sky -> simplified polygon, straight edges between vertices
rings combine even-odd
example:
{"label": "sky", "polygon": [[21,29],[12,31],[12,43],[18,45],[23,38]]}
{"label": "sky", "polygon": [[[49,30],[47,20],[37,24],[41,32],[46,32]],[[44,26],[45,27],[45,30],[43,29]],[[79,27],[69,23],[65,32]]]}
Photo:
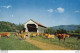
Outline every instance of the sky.
{"label": "sky", "polygon": [[17,24],[23,24],[29,20],[32,19],[48,27],[56,26],[61,25],[69,25],[74,24],[74,25],[78,24],[76,25],[80,24],[80,0],[0,0],[0,21],[6,21]]}

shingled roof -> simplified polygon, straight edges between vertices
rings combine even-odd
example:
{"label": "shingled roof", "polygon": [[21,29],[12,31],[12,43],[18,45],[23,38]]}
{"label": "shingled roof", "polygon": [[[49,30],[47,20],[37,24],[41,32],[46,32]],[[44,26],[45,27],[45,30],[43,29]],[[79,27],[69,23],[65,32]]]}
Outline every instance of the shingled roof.
{"label": "shingled roof", "polygon": [[31,19],[30,20],[34,22],[40,26],[47,28],[47,27]]}

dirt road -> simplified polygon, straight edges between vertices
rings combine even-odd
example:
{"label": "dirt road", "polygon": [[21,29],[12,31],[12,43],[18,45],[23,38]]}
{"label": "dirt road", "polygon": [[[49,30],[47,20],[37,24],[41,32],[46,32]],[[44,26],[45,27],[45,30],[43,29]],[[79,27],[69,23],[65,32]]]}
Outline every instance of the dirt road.
{"label": "dirt road", "polygon": [[36,46],[42,49],[43,50],[72,50],[67,48],[66,48],[56,45],[46,43],[40,42],[35,40],[27,39],[28,42],[35,45]]}

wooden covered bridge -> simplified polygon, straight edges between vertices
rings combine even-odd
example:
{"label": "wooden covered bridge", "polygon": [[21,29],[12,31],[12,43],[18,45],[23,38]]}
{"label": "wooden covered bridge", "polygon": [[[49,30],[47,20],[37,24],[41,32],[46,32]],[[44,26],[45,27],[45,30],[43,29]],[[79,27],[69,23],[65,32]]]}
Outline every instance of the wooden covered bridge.
{"label": "wooden covered bridge", "polygon": [[44,31],[47,27],[31,19],[25,23],[24,24],[25,32],[33,32],[44,33]]}

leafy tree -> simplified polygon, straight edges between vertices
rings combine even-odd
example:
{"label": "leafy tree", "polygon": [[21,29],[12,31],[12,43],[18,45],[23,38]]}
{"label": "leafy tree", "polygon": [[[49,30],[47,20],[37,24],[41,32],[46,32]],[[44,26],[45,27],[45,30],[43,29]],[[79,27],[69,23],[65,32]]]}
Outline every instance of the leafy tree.
{"label": "leafy tree", "polygon": [[63,29],[59,28],[57,31],[58,35],[59,34],[67,33],[67,31]]}
{"label": "leafy tree", "polygon": [[53,34],[57,31],[52,28],[50,26],[49,28],[45,29],[45,33]]}
{"label": "leafy tree", "polygon": [[9,27],[5,25],[0,25],[0,32],[9,32],[13,30]]}
{"label": "leafy tree", "polygon": [[8,22],[0,21],[0,32],[15,32],[17,28],[17,26],[13,23]]}
{"label": "leafy tree", "polygon": [[17,30],[19,30],[19,31],[23,29],[24,27],[24,25],[23,24],[19,24],[18,26],[17,24]]}
{"label": "leafy tree", "polygon": [[80,28],[80,25],[77,27]]}
{"label": "leafy tree", "polygon": [[75,30],[76,33],[80,33],[80,25],[79,25],[77,30]]}

